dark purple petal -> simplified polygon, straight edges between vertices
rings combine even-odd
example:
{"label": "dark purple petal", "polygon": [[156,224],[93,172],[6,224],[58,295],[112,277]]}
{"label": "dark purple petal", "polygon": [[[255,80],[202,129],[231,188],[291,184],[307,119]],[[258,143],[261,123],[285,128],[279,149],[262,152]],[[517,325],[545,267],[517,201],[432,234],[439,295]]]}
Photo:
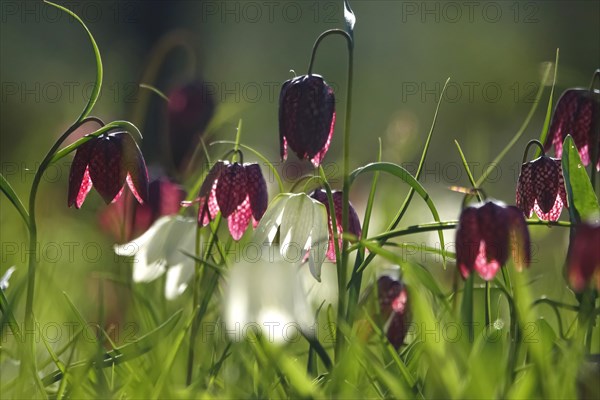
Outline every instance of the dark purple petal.
{"label": "dark purple petal", "polygon": [[555,221],[559,218],[566,200],[566,195],[560,159],[543,156],[535,160],[526,163],[522,165],[521,173],[518,180],[516,201],[517,205],[527,217],[531,217],[533,209],[540,219]]}
{"label": "dark purple petal", "polygon": [[599,123],[600,115],[600,101],[597,94],[587,89],[569,89],[564,92],[557,103],[556,107],[554,111],[547,140],[544,147],[547,151],[550,147],[550,142],[554,145],[556,156],[561,158],[562,150],[562,144],[565,138],[569,134],[572,136],[581,158],[583,164],[586,166],[590,163],[590,153],[592,148],[600,145],[599,143],[594,143],[594,127]]}
{"label": "dark purple petal", "polygon": [[553,207],[556,201],[558,194],[558,169],[556,163],[549,157],[543,156],[532,162],[533,168],[533,173],[535,184],[535,197],[539,206],[543,213],[548,213]]}
{"label": "dark purple petal", "polygon": [[222,161],[217,161],[209,171],[203,182],[199,191],[199,198],[198,223],[205,227],[212,220],[219,210],[216,200],[216,188],[218,180],[222,173],[227,167],[229,164]]}
{"label": "dark purple petal", "polygon": [[244,167],[238,163],[233,163],[226,168],[221,174],[217,182],[216,195],[217,203],[222,214],[226,218],[230,216],[236,209],[247,197],[247,184],[246,171]]}
{"label": "dark purple petal", "polygon": [[391,319],[386,333],[387,340],[393,345],[394,349],[398,349],[404,342],[404,340],[408,331],[408,325],[407,318],[402,314],[394,314]]}
{"label": "dark purple petal", "polygon": [[[600,225],[580,224],[576,229],[576,231],[570,244],[568,260],[568,275],[571,286],[576,291],[581,293],[592,280],[595,274],[600,275],[600,246],[597,244],[600,243]],[[598,283],[599,278],[597,277],[596,287],[600,290]]]}
{"label": "dark purple petal", "polygon": [[516,204],[528,218],[531,217],[535,201],[534,186],[533,179],[532,164],[528,162],[529,163],[522,164],[520,173],[517,184],[516,197]]}
{"label": "dark purple petal", "polygon": [[90,160],[89,169],[91,178],[94,186],[107,204],[113,201],[120,192],[124,185],[126,180],[126,173],[123,173],[122,156],[122,137],[113,135],[101,135],[98,139]]}
{"label": "dark purple petal", "polygon": [[406,289],[402,282],[385,275],[377,279],[377,289],[380,318],[380,322],[387,326],[385,332],[387,338],[392,345],[397,349],[402,345],[408,330],[409,315],[408,296]]}
{"label": "dark purple petal", "polygon": [[218,180],[222,172],[226,169],[229,164],[222,161],[217,161],[214,165],[210,170],[204,180],[201,186],[199,193],[199,197],[207,197],[210,193],[216,180]]}
{"label": "dark purple petal", "polygon": [[266,211],[268,204],[268,195],[266,182],[259,165],[255,163],[245,165],[246,173],[246,185],[253,217],[254,217],[255,221],[259,221]]}
{"label": "dark purple petal", "polygon": [[90,179],[88,167],[92,153],[98,139],[93,136],[91,139],[78,147],[70,169],[69,179],[68,202],[68,208],[75,204],[76,208],[80,208],[92,186],[92,183]]}
{"label": "dark purple petal", "polygon": [[281,159],[285,161],[287,158],[287,140],[283,132],[287,129],[287,127],[292,125],[292,121],[290,121],[290,118],[293,118],[293,115],[288,116],[286,121],[284,122],[286,115],[283,111],[287,111],[288,115],[292,113],[287,109],[290,107],[284,107],[283,104],[284,100],[288,102],[288,103],[292,103],[291,99],[286,99],[285,97],[288,88],[292,81],[293,80],[289,80],[283,83],[280,93],[279,102],[279,127],[280,149],[280,155]]}
{"label": "dark purple petal", "polygon": [[319,165],[329,145],[333,131],[335,118],[335,99],[333,91],[319,75],[304,75],[285,82],[280,93],[279,125],[280,133],[280,153],[283,160],[286,155],[286,149],[288,145],[297,155],[301,159],[311,159],[315,165]]}
{"label": "dark purple petal", "polygon": [[121,140],[122,152],[121,150],[122,158],[121,175],[130,176],[130,188],[135,197],[140,203],[144,203],[148,201],[148,172],[144,158],[137,144],[128,132],[114,134],[114,136],[118,136]]}
{"label": "dark purple petal", "polygon": [[479,230],[478,217],[478,209],[473,207],[467,207],[462,212],[459,221],[459,225],[456,234],[456,261],[462,275],[466,279],[474,269],[474,265],[479,251],[480,244],[482,237]]}
{"label": "dark purple petal", "polygon": [[[325,205],[329,219],[329,244],[327,253],[327,257],[332,261],[336,261],[333,237],[333,228],[331,215],[329,207],[329,203],[326,192],[321,189],[316,189],[311,195],[311,197]],[[336,220],[336,224],[338,233],[338,247],[341,248],[343,240],[342,240],[341,235],[343,232],[343,217],[342,213],[343,209],[343,193],[340,191],[333,191],[332,194],[334,204]],[[349,224],[348,228],[349,232],[360,238],[361,234],[361,227],[359,219],[354,207],[350,203],[349,210]]]}
{"label": "dark purple petal", "polygon": [[386,321],[392,310],[392,304],[394,300],[398,297],[403,288],[401,282],[394,279],[389,276],[385,275],[378,278],[377,282],[379,309],[382,316]]}
{"label": "dark purple petal", "polygon": [[505,212],[505,208],[493,202],[489,201],[477,210],[479,230],[482,239],[485,243],[486,258],[488,262],[495,260],[501,265],[505,264],[508,258],[508,243],[509,227]]}

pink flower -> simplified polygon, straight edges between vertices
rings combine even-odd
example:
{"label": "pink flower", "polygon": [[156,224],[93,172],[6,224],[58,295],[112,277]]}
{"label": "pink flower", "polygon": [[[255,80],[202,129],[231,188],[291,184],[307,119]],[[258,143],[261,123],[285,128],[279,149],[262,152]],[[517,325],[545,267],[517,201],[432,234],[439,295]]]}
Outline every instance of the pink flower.
{"label": "pink flower", "polygon": [[[553,114],[549,132],[545,144],[545,150],[548,150],[553,144],[555,151],[556,157],[561,157],[563,142],[567,135],[571,135],[579,152],[582,162],[585,166],[589,165],[591,158],[590,156],[594,151],[600,154],[600,140],[593,130],[600,124],[600,92],[596,89],[584,89],[576,88],[566,90],[559,99]],[[600,159],[596,165],[596,169],[600,171]]]}
{"label": "pink flower", "polygon": [[596,289],[600,290],[600,225],[596,225],[581,223],[577,228],[570,244],[567,267],[568,278],[574,290],[578,292],[583,291],[588,284],[593,281],[595,274],[595,283]]}
{"label": "pink flower", "polygon": [[127,192],[116,201],[101,211],[99,215],[99,221],[102,228],[109,233],[120,243],[127,242],[147,231],[156,220],[163,216],[176,214],[179,210],[182,202],[186,196],[186,192],[182,187],[165,176],[150,180],[148,188],[148,201],[142,204],[138,203],[133,195]]}
{"label": "pink flower", "polygon": [[229,230],[234,240],[239,240],[243,235],[251,219],[253,220],[253,227],[255,227],[264,214],[268,204],[268,196],[266,184],[259,165],[255,163],[243,164],[218,161],[210,170],[200,189],[198,200],[199,204],[198,223],[204,226],[214,219],[219,210],[223,217],[228,219]]}
{"label": "pink flower", "polygon": [[384,321],[386,322],[384,328],[388,341],[397,349],[402,345],[408,331],[410,311],[408,303],[408,295],[405,287],[402,281],[396,280],[389,276],[385,275],[378,278],[377,283],[378,292],[379,310]]}
{"label": "pink flower", "polygon": [[91,188],[95,187],[106,203],[115,202],[121,195],[126,182],[138,202],[142,203],[148,199],[148,175],[146,165],[141,151],[129,133],[122,131],[108,132],[92,138],[78,147],[70,170],[69,181],[68,206],[70,207],[74,204],[76,208],[80,208]]}
{"label": "pink flower", "polygon": [[329,148],[335,125],[335,97],[332,88],[318,75],[303,75],[284,82],[280,93],[279,108],[280,155],[284,161],[287,157],[287,145],[291,148],[300,159],[310,159],[314,166],[319,166]]}
{"label": "pink flower", "polygon": [[563,208],[567,203],[566,192],[560,159],[542,156],[537,159],[523,164],[522,165],[517,185],[516,198],[516,205],[522,210],[526,217],[530,218],[534,211],[541,220],[557,221],[559,218]]}
{"label": "pink flower", "polygon": [[[329,203],[326,192],[321,189],[316,189],[311,195],[312,198],[325,205],[327,211],[329,224],[329,243],[326,257],[333,261],[336,261],[331,214],[329,207]],[[338,248],[341,249],[342,243],[342,238],[341,236],[343,232],[342,225],[342,207],[343,195],[341,191],[333,191],[332,194],[334,204],[338,237]],[[350,203],[349,212],[349,232],[353,234],[359,239],[361,235],[361,225],[357,214],[352,205]]]}
{"label": "pink flower", "polygon": [[462,212],[459,220],[459,224],[456,234],[456,262],[464,279],[468,278],[472,272],[476,271],[483,279],[489,281],[493,279],[498,271],[508,260],[509,252],[513,252],[513,258],[518,268],[530,265],[530,241],[527,226],[521,210],[516,207],[500,205],[491,201],[487,201],[481,205],[467,207]]}

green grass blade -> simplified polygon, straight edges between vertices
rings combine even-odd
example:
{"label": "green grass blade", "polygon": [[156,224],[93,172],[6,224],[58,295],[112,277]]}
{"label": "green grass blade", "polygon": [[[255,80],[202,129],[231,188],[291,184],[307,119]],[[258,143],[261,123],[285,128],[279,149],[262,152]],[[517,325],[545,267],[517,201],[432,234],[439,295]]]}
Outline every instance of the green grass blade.
{"label": "green grass blade", "polygon": [[156,94],[168,103],[170,101],[167,95],[163,92],[154,86],[150,85],[151,84],[140,83],[138,87],[146,89]]}
{"label": "green grass blade", "polygon": [[15,338],[19,344],[23,343],[23,339],[21,333],[18,322],[15,318],[10,305],[6,297],[5,296],[4,291],[0,289],[0,310],[7,322],[7,323]]}
{"label": "green grass blade", "polygon": [[26,225],[29,226],[29,217],[28,213],[20,199],[10,184],[0,172],[0,188],[4,194],[14,206],[17,210],[23,219]]}
{"label": "green grass blade", "polygon": [[[163,339],[174,329],[182,314],[182,309],[172,315],[169,319],[155,329],[135,340],[105,353],[102,361],[100,367],[105,368],[125,362],[142,355],[151,350],[156,346],[156,342]],[[45,376],[42,380],[45,387],[62,379],[63,375],[61,371],[57,370]],[[71,371],[75,369],[85,368],[86,366],[90,365],[90,361],[85,360],[73,364],[68,367]],[[96,362],[91,361],[93,365]]]}
{"label": "green grass blade", "polygon": [[460,145],[456,139],[455,141],[454,141],[462,161],[470,183],[473,188],[476,188],[476,183],[474,179],[473,175],[468,164],[465,156]]}
{"label": "green grass blade", "polygon": [[[539,140],[544,146],[546,140],[549,128],[552,112],[552,107],[555,87],[556,83],[558,67],[559,57],[559,50],[557,47],[554,67],[554,72],[553,81],[548,102],[545,119],[542,131]],[[538,158],[541,154],[541,149],[538,147],[536,147],[535,155],[534,158]]]}
{"label": "green grass blade", "polygon": [[[383,171],[397,177],[406,183],[416,192],[421,196],[428,206],[435,221],[441,222],[438,212],[432,200],[427,192],[419,182],[404,168],[396,164],[384,162],[379,163],[372,163],[354,170],[349,177],[351,183],[359,176],[367,172]],[[441,248],[445,248],[443,233],[439,230],[438,233]],[[444,264],[445,262],[445,256],[444,258]]]}
{"label": "green grass blade", "polygon": [[173,342],[173,345],[171,350],[165,358],[162,371],[157,380],[153,392],[154,394],[153,399],[159,399],[166,380],[171,372],[171,368],[175,360],[177,354],[197,314],[198,310],[197,308],[188,318],[183,328],[179,330],[179,331]]}

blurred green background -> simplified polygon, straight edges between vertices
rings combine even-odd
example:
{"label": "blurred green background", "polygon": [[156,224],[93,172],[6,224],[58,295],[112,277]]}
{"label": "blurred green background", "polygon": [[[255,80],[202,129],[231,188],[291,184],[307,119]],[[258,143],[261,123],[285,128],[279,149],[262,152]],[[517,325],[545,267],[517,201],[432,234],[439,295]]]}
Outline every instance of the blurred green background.
{"label": "blurred green background", "polygon": [[[600,3],[595,1],[484,1],[480,2],[396,1],[352,1],[356,22],[354,103],[351,151],[353,168],[377,159],[378,137],[382,139],[384,160],[401,164],[414,173],[444,81],[450,76],[451,84],[443,101],[422,181],[434,199],[443,219],[457,219],[462,196],[447,189],[451,185],[469,186],[453,141],[459,140],[477,178],[522,124],[539,87],[544,62],[554,61],[556,49],[561,48],[555,101],[564,88],[588,85],[594,70],[600,66]],[[145,81],[168,93],[175,85],[201,77],[214,88],[218,107],[230,115],[212,137],[233,140],[238,118],[244,119],[242,142],[261,150],[272,162],[279,161],[277,109],[280,84],[295,75],[306,73],[313,41],[325,29],[343,27],[342,1],[93,1],[59,2],[82,17],[97,40],[103,58],[105,74],[102,95],[92,114],[107,120],[130,119],[138,123],[145,137],[142,147],[148,165],[158,165],[165,153],[159,144],[166,133],[164,101],[138,88],[148,67],[154,65],[151,55],[162,38],[176,31],[188,38],[196,58],[194,66],[181,48],[173,50],[161,64],[156,79]],[[25,203],[36,167],[51,144],[79,116],[95,76],[94,56],[85,34],[75,21],[39,1],[1,1],[0,66],[2,92],[0,116],[1,170]],[[43,293],[66,291],[91,317],[95,311],[96,286],[92,272],[114,271],[124,265],[112,255],[113,239],[99,232],[96,213],[104,207],[99,196],[92,192],[81,210],[66,208],[69,156],[47,172],[38,196],[38,222],[42,253],[37,314],[55,318],[51,301],[45,304]],[[574,299],[561,276],[568,230],[533,227],[535,291],[559,299]],[[338,37],[327,39],[319,49],[314,72],[320,74],[336,89],[338,125],[325,163],[327,172],[339,175],[346,92],[346,44]],[[525,142],[540,135],[549,93],[549,86],[531,123],[517,145],[497,168],[484,187],[488,195],[514,205],[514,189]],[[18,268],[11,282],[18,288],[26,273],[26,230],[14,209],[2,197],[0,213],[1,255],[0,274],[13,264]],[[388,224],[403,200],[408,189],[383,176],[370,233],[376,234]],[[350,197],[362,217],[368,192],[369,178],[360,179]],[[419,198],[401,226],[433,220]],[[293,154],[282,171],[290,184],[299,169],[310,171],[308,163],[299,163]],[[437,236],[423,234],[406,240],[434,245]],[[432,270],[450,278],[453,265],[444,273],[439,263],[433,263]],[[212,153],[215,158],[228,149],[222,146]],[[144,95],[151,99],[146,107],[139,106]],[[448,243],[453,241],[453,232],[445,232]],[[277,187],[270,182],[271,199]],[[332,186],[342,187],[339,178]],[[155,294],[163,293],[157,283]]]}

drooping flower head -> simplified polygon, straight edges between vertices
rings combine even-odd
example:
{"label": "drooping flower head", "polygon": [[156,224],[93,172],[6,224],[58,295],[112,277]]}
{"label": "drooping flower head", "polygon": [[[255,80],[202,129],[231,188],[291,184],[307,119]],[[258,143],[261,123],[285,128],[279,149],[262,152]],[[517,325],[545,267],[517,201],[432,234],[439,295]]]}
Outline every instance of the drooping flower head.
{"label": "drooping flower head", "polygon": [[80,208],[91,188],[94,186],[107,204],[120,198],[126,182],[139,204],[148,200],[148,173],[143,156],[138,146],[129,133],[122,131],[110,131],[98,136],[93,136],[86,142],[78,147],[70,170],[69,181],[68,206],[75,205],[76,208]]}
{"label": "drooping flower head", "polygon": [[176,216],[164,216],[155,221],[150,228],[140,236],[129,242],[121,245],[115,245],[114,250],[117,255],[128,257],[133,257],[133,282],[151,282],[166,273],[165,288],[165,295],[168,300],[173,299],[180,295],[187,288],[188,282],[194,274],[194,259],[187,254],[194,254],[196,244],[195,235],[197,224],[193,219]]}
{"label": "drooping flower head", "polygon": [[280,155],[284,161],[287,157],[287,149],[288,145],[300,159],[310,159],[314,166],[319,166],[329,148],[335,125],[335,97],[332,88],[318,75],[302,75],[285,82],[282,87],[279,100],[279,115]]}
{"label": "drooping flower head", "polygon": [[241,164],[236,162],[218,161],[211,169],[207,175],[200,189],[199,196],[199,206],[198,223],[204,226],[214,219],[219,210],[223,217],[228,219],[229,230],[234,240],[240,240],[252,219],[254,228],[265,213],[268,203],[268,196],[266,184],[259,165],[255,163]]}
{"label": "drooping flower head", "polygon": [[381,315],[385,321],[384,331],[390,343],[397,349],[401,346],[408,331],[409,317],[410,312],[408,304],[408,295],[405,287],[402,281],[393,279],[392,277],[385,275],[378,278],[377,282],[378,292],[379,308]]}
{"label": "drooping flower head", "polygon": [[408,292],[403,282],[398,276],[398,271],[394,269],[378,272],[376,281],[368,286],[365,290],[359,302],[361,305],[363,315],[359,315],[357,319],[357,336],[364,341],[368,341],[372,336],[374,332],[373,327],[373,323],[378,327],[395,349],[397,349],[402,345],[409,330],[409,326],[411,317]]}
{"label": "drooping flower head", "polygon": [[144,233],[159,217],[176,214],[179,210],[182,202],[186,196],[185,190],[179,185],[166,176],[160,176],[150,180],[148,188],[148,201],[140,205],[130,192],[126,192],[115,202],[102,210],[99,215],[99,225],[119,242],[127,242]]}
{"label": "drooping flower head", "polygon": [[518,180],[516,194],[516,204],[523,212],[527,218],[531,217],[534,211],[541,220],[555,221],[559,219],[563,207],[567,205],[566,193],[561,163],[560,159],[548,157],[544,155],[532,161],[522,163],[521,170]]}
{"label": "drooping flower head", "polygon": [[[556,156],[561,158],[564,139],[570,134],[573,138],[583,164],[588,167],[592,153],[600,154],[600,140],[598,132],[600,128],[600,90],[593,88],[594,82],[600,75],[600,70],[596,70],[590,89],[575,88],[566,90],[559,99],[555,108],[545,145],[546,152],[553,144]],[[600,171],[600,159],[595,168]]]}
{"label": "drooping flower head", "polygon": [[254,241],[261,245],[264,241],[270,245],[274,245],[279,231],[279,247],[281,255],[286,261],[300,263],[308,260],[310,272],[318,282],[321,278],[321,267],[326,257],[328,242],[327,222],[328,218],[326,210],[323,204],[304,193],[293,194],[289,193],[283,193],[276,196],[271,202],[263,218],[257,228]]}
{"label": "drooping flower head", "polygon": [[[329,243],[326,257],[333,261],[336,261],[333,230],[331,214],[329,207],[329,203],[326,192],[321,189],[316,189],[311,195],[311,197],[325,205],[328,214],[329,234]],[[343,230],[342,225],[343,192],[339,191],[332,191],[332,195],[334,204],[338,237],[338,248],[341,248],[343,242],[342,237]],[[351,203],[349,209],[349,223],[348,230],[359,239],[361,235],[361,225],[357,214]]]}
{"label": "drooping flower head", "polygon": [[571,287],[576,291],[581,293],[590,282],[600,291],[600,225],[594,224],[583,223],[578,225],[570,245],[567,266],[567,272]]}
{"label": "drooping flower head", "polygon": [[490,201],[478,205],[466,207],[461,213],[456,234],[456,261],[462,275],[465,280],[474,270],[486,281],[492,280],[500,268],[505,265],[511,252],[517,269],[530,264],[530,239],[523,213],[519,208],[512,206],[506,206]]}
{"label": "drooping flower head", "polygon": [[201,136],[204,132],[215,111],[215,102],[211,90],[205,82],[198,81],[174,88],[169,94],[168,115],[169,142],[172,159],[176,167],[182,167],[189,158],[196,147]]}

